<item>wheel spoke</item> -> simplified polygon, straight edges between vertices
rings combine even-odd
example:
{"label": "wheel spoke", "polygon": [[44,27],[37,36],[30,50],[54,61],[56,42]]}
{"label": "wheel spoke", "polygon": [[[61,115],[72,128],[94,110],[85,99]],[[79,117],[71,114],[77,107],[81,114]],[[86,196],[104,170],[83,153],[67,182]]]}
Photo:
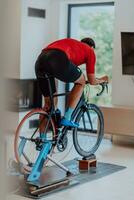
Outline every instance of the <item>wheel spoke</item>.
{"label": "wheel spoke", "polygon": [[29,166],[30,166],[32,162],[31,162],[25,153],[23,151],[23,155]]}
{"label": "wheel spoke", "polygon": [[84,130],[86,130],[86,127],[85,118],[83,114],[82,119],[84,127]]}
{"label": "wheel spoke", "polygon": [[91,130],[93,130],[93,126],[91,118],[89,111],[87,111],[87,114],[88,118],[91,128]]}
{"label": "wheel spoke", "polygon": [[19,145],[18,150],[19,155],[20,157],[23,153],[24,148],[27,140],[25,139],[27,138],[21,137],[21,141]]}

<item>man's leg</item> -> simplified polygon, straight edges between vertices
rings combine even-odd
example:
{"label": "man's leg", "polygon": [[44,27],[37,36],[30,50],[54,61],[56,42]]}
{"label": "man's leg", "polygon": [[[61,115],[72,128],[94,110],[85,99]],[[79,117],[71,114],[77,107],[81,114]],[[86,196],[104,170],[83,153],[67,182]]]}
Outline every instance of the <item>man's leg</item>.
{"label": "man's leg", "polygon": [[84,74],[80,74],[82,75],[74,82],[74,86],[69,95],[67,102],[67,107],[64,117],[61,122],[61,125],[68,126],[76,127],[79,125],[71,121],[71,117],[74,110],[82,94],[85,84],[85,79]]}
{"label": "man's leg", "polygon": [[[44,100],[43,104],[44,103],[43,107],[42,107],[45,112],[48,112],[50,110],[51,106],[51,104],[50,97],[44,97],[43,101]],[[40,130],[40,134],[43,135],[44,133],[46,121],[46,119],[43,120],[43,115],[40,115],[40,123],[41,121]],[[55,108],[57,108],[58,100],[58,98],[56,97],[54,97],[54,102]],[[56,91],[54,94],[56,94],[58,89],[58,81],[59,80],[55,79]]]}
{"label": "man's leg", "polygon": [[[46,112],[50,110],[51,106],[51,104],[50,97],[44,97],[44,103],[43,110],[46,111]],[[58,98],[56,97],[54,97],[54,102],[55,110],[57,108],[58,100]],[[55,78],[55,80],[56,92],[53,94],[57,94],[58,86],[58,79]]]}
{"label": "man's leg", "polygon": [[74,82],[74,86],[71,91],[68,98],[67,103],[67,107],[69,107],[73,109],[75,108],[82,94],[85,84],[85,78],[84,74],[81,74],[80,78],[78,79]]}

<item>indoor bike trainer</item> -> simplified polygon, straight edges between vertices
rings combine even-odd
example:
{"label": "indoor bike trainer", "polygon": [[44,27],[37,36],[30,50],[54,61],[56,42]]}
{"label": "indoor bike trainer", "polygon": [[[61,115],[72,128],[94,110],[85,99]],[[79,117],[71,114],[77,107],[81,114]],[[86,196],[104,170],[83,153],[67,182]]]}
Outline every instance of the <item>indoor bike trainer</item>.
{"label": "indoor bike trainer", "polygon": [[[83,94],[74,111],[72,115],[72,119],[79,124],[79,128],[71,128],[73,139],[73,143],[76,150],[81,157],[82,155],[82,159],[77,159],[76,164],[62,164],[58,162],[52,157],[55,147],[59,152],[63,152],[66,148],[68,143],[68,131],[71,129],[68,127],[61,127],[59,123],[60,114],[59,110],[55,109],[54,104],[53,97],[65,95],[66,94],[61,94],[53,95],[52,93],[50,81],[48,76],[45,77],[48,81],[50,93],[50,99],[52,104],[49,112],[46,112],[42,109],[35,109],[29,112],[22,120],[16,130],[14,146],[15,155],[17,162],[23,171],[25,178],[25,182],[28,189],[28,194],[35,197],[39,197],[52,191],[56,191],[62,188],[66,188],[79,183],[75,178],[82,172],[91,173],[91,169],[95,169],[97,164],[96,158],[94,154],[98,148],[102,140],[104,132],[104,124],[103,115],[100,109],[95,105],[88,102]],[[36,120],[31,129],[26,129],[26,124]],[[106,83],[101,84],[102,89],[98,96],[102,93],[107,85]],[[55,166],[48,167],[46,166],[48,161],[51,161]],[[43,127],[43,131],[44,135],[40,134],[41,127]]]}

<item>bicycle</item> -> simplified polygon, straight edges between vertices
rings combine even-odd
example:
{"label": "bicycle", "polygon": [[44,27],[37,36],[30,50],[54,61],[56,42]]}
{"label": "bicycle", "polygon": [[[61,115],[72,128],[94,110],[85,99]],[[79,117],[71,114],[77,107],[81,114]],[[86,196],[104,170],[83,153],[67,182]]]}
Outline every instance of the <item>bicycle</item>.
{"label": "bicycle", "polygon": [[[81,97],[72,115],[72,120],[80,124],[78,128],[61,127],[59,122],[61,117],[55,108],[53,98],[65,95],[67,94],[63,93],[54,95],[52,93],[50,79],[50,75],[45,75],[49,85],[50,98],[51,102],[51,108],[49,112],[46,112],[41,108],[34,109],[24,116],[24,117],[21,121],[18,126],[15,134],[14,147],[15,156],[16,160],[23,168],[25,170],[30,173],[28,180],[30,182],[37,180],[40,176],[42,168],[46,165],[47,161],[52,159],[53,150],[57,147],[58,151],[62,152],[66,149],[68,142],[67,134],[69,129],[73,131],[73,143],[75,148],[79,155],[80,155],[85,159],[96,152],[102,140],[104,132],[104,122],[103,115],[99,107],[94,104],[89,103],[85,100],[84,93]],[[101,92],[97,94],[97,96],[101,95],[106,87],[107,87],[107,83],[101,83],[102,88]],[[44,132],[44,139],[40,133],[40,128],[43,123],[45,123]],[[65,170],[65,171],[70,172],[65,168],[58,163],[56,164]],[[42,116],[41,120],[38,119]],[[29,122],[29,127],[27,126]],[[86,143],[89,142],[89,144]]]}

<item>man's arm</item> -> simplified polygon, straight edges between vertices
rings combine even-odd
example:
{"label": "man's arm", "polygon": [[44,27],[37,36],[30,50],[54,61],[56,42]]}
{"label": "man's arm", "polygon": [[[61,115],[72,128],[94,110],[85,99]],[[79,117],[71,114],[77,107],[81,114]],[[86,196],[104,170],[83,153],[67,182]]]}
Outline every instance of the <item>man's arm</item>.
{"label": "man's arm", "polygon": [[104,76],[100,78],[96,78],[95,75],[96,74],[87,74],[88,82],[92,85],[97,85],[104,82],[109,82],[108,76]]}

